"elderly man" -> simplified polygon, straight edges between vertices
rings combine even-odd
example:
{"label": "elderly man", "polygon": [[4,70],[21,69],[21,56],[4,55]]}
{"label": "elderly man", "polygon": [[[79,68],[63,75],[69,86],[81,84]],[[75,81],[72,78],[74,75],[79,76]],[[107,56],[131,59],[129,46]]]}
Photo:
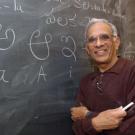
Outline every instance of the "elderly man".
{"label": "elderly man", "polygon": [[79,91],[77,97],[77,103],[80,105],[71,108],[71,117],[73,121],[73,129],[76,135],[135,135],[135,107],[133,106],[126,111],[122,108],[131,102],[135,102],[135,63],[133,62],[117,56],[117,52],[119,48],[120,44],[120,40],[117,34],[117,30],[115,26],[104,19],[92,19],[88,25],[86,29],[86,34],[85,32],[86,40],[86,51],[88,55],[94,62],[98,70],[85,76],[81,81]]}

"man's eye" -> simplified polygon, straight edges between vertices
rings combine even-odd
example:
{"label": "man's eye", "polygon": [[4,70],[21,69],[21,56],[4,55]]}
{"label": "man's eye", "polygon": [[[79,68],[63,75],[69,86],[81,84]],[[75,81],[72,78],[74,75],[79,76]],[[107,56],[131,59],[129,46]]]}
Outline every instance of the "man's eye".
{"label": "man's eye", "polygon": [[88,43],[92,43],[96,41],[96,38],[92,37],[91,36],[88,40]]}
{"label": "man's eye", "polygon": [[103,35],[100,35],[100,39],[105,40],[106,40],[110,39],[109,35],[105,34],[101,34]]}

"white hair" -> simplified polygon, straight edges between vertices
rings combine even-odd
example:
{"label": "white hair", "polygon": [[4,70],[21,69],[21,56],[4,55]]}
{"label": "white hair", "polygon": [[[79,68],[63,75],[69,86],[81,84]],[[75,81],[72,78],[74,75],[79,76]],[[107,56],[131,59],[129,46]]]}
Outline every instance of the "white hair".
{"label": "white hair", "polygon": [[103,19],[92,18],[91,21],[90,20],[86,27],[85,32],[85,41],[87,38],[87,34],[88,30],[93,24],[98,23],[103,23],[108,24],[111,28],[113,37],[114,36],[118,36],[118,34],[116,26],[108,21],[109,20]]}

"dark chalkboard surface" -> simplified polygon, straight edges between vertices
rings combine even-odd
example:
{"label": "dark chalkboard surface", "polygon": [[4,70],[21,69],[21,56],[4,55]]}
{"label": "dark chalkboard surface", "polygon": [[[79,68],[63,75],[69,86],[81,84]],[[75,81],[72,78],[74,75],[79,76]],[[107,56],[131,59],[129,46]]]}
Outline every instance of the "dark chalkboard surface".
{"label": "dark chalkboard surface", "polygon": [[113,3],[108,6],[105,0],[31,0],[0,0],[0,135],[72,135],[72,123],[69,110],[71,106],[73,106],[75,97],[79,84],[80,78],[92,70],[92,66],[87,57],[84,50],[84,32],[85,26],[93,17],[100,18],[104,18],[108,19],[117,25],[122,34],[122,17],[119,12],[118,7],[114,10],[112,10],[111,5],[114,9]]}

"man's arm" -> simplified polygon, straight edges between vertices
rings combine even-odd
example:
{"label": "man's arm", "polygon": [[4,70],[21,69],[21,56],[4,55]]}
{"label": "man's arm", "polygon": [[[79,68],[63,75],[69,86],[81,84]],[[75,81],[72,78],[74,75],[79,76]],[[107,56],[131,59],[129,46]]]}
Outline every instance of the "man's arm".
{"label": "man's arm", "polygon": [[92,118],[92,124],[93,126],[97,131],[110,130],[118,128],[120,125],[120,124],[123,120],[127,114],[122,108],[123,107],[121,107],[114,109],[110,109],[102,112],[100,113],[96,117]]}
{"label": "man's arm", "polygon": [[[93,133],[93,128],[96,135],[99,132],[101,132],[105,130],[109,130],[116,129],[120,124],[126,115],[126,113],[123,109],[122,111],[122,107],[114,109],[107,110],[100,113],[96,116],[94,116],[92,113],[94,112],[90,112],[86,107],[82,106],[78,107],[73,107],[71,110],[72,120],[77,123],[78,122],[80,122],[80,126],[82,126],[83,132],[84,130],[87,134],[91,134],[92,131]],[[91,115],[90,118],[87,114]],[[91,116],[93,115],[93,117]]]}
{"label": "man's arm", "polygon": [[92,123],[91,122],[91,118],[96,116],[98,114],[93,112],[89,115],[91,116],[86,115],[89,114],[89,110],[87,110],[87,108],[83,106],[80,107],[75,107],[71,108],[71,117],[73,121],[73,129],[76,135],[87,135],[85,134],[90,135],[96,135],[98,134],[98,130],[97,132],[93,127]]}

